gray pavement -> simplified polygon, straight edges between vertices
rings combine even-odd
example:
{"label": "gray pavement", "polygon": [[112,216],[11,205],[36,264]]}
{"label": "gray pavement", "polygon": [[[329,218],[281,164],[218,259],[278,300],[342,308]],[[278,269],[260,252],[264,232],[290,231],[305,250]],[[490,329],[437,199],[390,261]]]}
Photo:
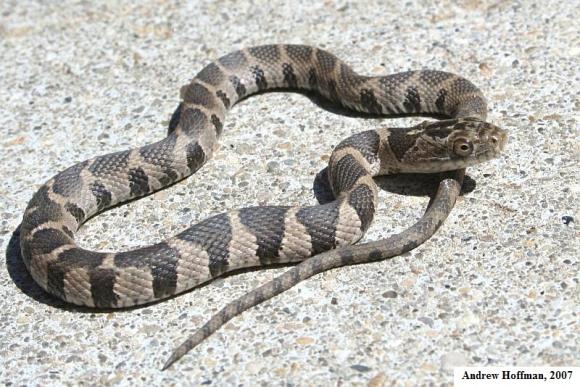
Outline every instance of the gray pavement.
{"label": "gray pavement", "polygon": [[[0,263],[0,383],[19,385],[76,384],[169,385],[173,384],[250,385],[406,385],[451,383],[453,366],[552,365],[580,365],[579,334],[578,122],[579,116],[579,3],[575,1],[359,1],[209,1],[85,2],[40,2],[5,0],[0,4],[0,215],[0,238],[5,257]],[[510,140],[505,157],[468,170],[471,185],[437,235],[413,252],[384,262],[343,268],[319,275],[235,319],[166,372],[158,371],[172,349],[226,303],[283,272],[285,268],[253,271],[226,277],[168,301],[133,310],[110,313],[79,312],[47,296],[26,276],[13,235],[28,201],[40,184],[65,167],[99,154],[142,145],[164,137],[169,119],[178,102],[179,88],[215,57],[242,47],[273,42],[312,44],[332,51],[362,73],[383,74],[423,67],[460,73],[482,88],[489,101],[489,121],[509,130]],[[218,153],[196,175],[164,191],[97,216],[82,228],[78,241],[86,248],[119,251],[161,240],[213,214],[249,205],[317,203],[312,190],[315,174],[325,166],[333,146],[348,135],[383,125],[410,125],[423,118],[384,120],[348,117],[325,110],[300,94],[278,93],[252,97],[231,109]],[[427,190],[398,179],[383,179],[378,215],[364,240],[375,240],[402,230],[419,217],[428,201]]]}

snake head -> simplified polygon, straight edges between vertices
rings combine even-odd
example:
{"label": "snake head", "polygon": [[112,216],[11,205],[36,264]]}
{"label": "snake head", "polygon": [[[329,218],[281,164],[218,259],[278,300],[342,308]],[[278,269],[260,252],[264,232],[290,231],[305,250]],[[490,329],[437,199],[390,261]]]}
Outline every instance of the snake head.
{"label": "snake head", "polygon": [[498,157],[506,146],[508,137],[506,132],[495,125],[473,118],[460,118],[433,122],[423,122],[405,133],[409,147],[401,161],[401,172],[429,173],[460,169],[464,168]]}
{"label": "snake head", "polygon": [[499,156],[507,143],[508,136],[506,132],[500,128],[492,124],[476,119],[465,118],[459,119],[450,127],[451,131],[447,139],[447,150],[450,158],[462,161],[469,165],[489,160]]}

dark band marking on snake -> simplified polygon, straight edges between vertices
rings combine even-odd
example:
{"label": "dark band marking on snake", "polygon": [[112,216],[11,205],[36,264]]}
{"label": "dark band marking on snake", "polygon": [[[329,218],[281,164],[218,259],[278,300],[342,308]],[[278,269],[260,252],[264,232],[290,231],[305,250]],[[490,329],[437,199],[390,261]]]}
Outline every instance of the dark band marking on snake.
{"label": "dark band marking on snake", "polygon": [[[281,276],[229,304],[175,351],[164,369],[236,315],[318,273],[335,267],[384,259],[415,248],[435,232],[451,210],[458,194],[465,167],[496,157],[504,147],[507,137],[503,130],[486,122],[486,102],[480,90],[469,81],[453,74],[430,70],[412,71],[386,76],[361,76],[333,55],[323,50],[301,45],[267,45],[233,52],[208,65],[181,90],[182,102],[165,139],[139,148],[99,156],[72,166],[46,182],[32,198],[23,217],[20,240],[23,260],[35,281],[48,292],[70,303],[100,308],[118,308],[147,303],[183,292],[235,269],[279,263],[302,262]],[[356,134],[341,142],[331,155],[328,170],[329,180],[336,199],[326,204],[301,207],[275,206],[245,208],[209,218],[158,244],[118,253],[93,252],[77,247],[73,235],[85,220],[117,204],[152,193],[189,176],[211,158],[222,129],[226,111],[242,98],[260,91],[281,88],[312,90],[347,108],[362,112],[385,115],[415,113],[444,115],[451,119],[435,122],[424,122],[412,128],[384,128]],[[394,173],[426,173],[458,169],[455,179],[445,179],[424,216],[406,231],[385,240],[354,246],[371,224],[377,204],[377,189],[373,176]]]}

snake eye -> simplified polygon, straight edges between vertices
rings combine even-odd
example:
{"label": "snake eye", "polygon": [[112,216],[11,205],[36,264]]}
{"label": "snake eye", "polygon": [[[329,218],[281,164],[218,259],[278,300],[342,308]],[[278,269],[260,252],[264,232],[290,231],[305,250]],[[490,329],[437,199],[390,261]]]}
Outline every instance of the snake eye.
{"label": "snake eye", "polygon": [[453,152],[457,155],[463,157],[469,156],[472,153],[474,148],[472,142],[466,139],[461,138],[461,139],[456,140],[453,147]]}

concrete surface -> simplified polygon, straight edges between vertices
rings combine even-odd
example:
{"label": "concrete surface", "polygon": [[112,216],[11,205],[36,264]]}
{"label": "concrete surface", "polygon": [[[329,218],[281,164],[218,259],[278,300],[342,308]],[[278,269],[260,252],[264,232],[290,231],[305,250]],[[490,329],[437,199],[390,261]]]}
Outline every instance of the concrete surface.
{"label": "concrete surface", "polygon": [[[115,2],[39,2],[4,0],[0,6],[0,126],[1,130],[0,234],[6,257],[0,264],[0,383],[19,385],[77,384],[165,385],[169,384],[254,385],[370,385],[450,383],[455,365],[580,365],[578,266],[579,236],[578,215],[579,9],[578,1],[405,1],[313,1],[189,1]],[[166,302],[127,311],[104,313],[76,311],[45,295],[24,272],[14,235],[28,200],[41,183],[66,167],[94,155],[134,147],[162,138],[178,99],[179,88],[212,59],[235,49],[270,42],[306,43],[329,49],[362,73],[383,74],[415,68],[443,69],[464,75],[482,88],[490,102],[489,120],[510,131],[510,142],[504,158],[468,170],[472,185],[436,236],[412,253],[384,262],[339,269],[320,275],[233,320],[166,373],[158,371],[173,347],[227,302],[283,272],[285,268],[255,271],[227,277]],[[324,167],[333,146],[350,134],[381,125],[406,125],[423,119],[374,120],[349,117],[325,111],[301,94],[276,93],[250,98],[234,108],[229,116],[219,152],[196,175],[170,189],[98,216],[82,229],[79,239],[82,246],[103,250],[121,250],[161,240],[206,217],[230,209],[254,204],[316,203],[312,190],[314,177]],[[422,214],[429,189],[407,188],[404,180],[385,179],[382,204],[366,240],[374,240],[404,229]]]}

